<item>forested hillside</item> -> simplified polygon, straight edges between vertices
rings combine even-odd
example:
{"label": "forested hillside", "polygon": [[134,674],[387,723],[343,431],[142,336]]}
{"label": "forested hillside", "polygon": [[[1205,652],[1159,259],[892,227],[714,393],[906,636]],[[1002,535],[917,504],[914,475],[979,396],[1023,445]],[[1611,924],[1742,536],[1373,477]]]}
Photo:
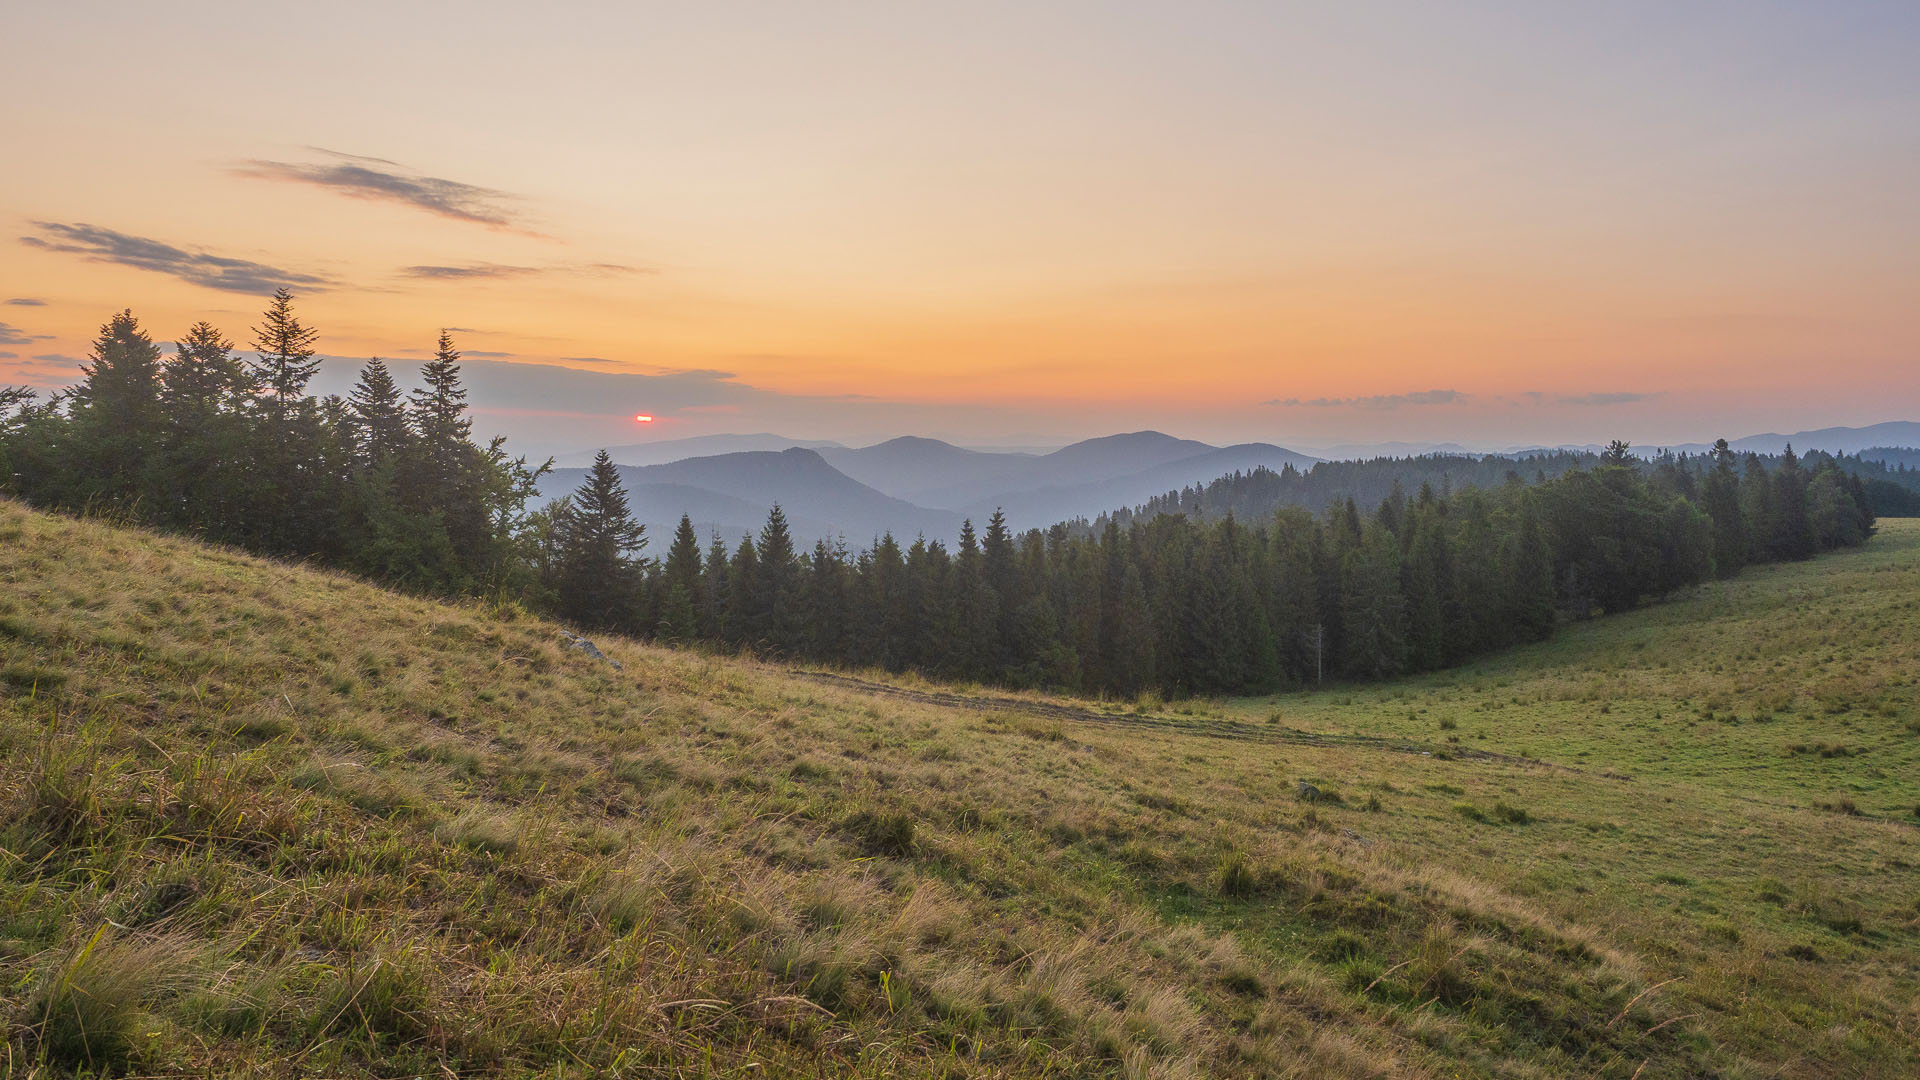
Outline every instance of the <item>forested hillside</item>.
{"label": "forested hillside", "polygon": [[[1125,695],[1149,688],[1173,693],[1256,692],[1332,678],[1371,679],[1444,667],[1504,646],[1545,637],[1558,622],[1619,610],[1754,563],[1797,559],[1863,541],[1874,521],[1857,480],[1828,466],[1808,472],[1789,454],[1774,472],[1724,453],[1693,497],[1670,481],[1677,475],[1639,469],[1621,446],[1592,470],[1574,470],[1542,483],[1390,498],[1366,516],[1349,500],[1323,518],[1290,508],[1262,519],[1205,521],[1165,514],[1083,536],[1064,526],[1015,536],[995,517],[978,537],[969,526],[953,550],[923,538],[904,546],[888,537],[872,550],[852,554],[823,545],[798,553],[778,507],[754,542],[703,551],[685,521],[655,572],[633,570],[630,606],[592,611],[601,625],[675,641],[704,640],[774,654],[967,679]],[[618,494],[610,474],[597,486],[593,505],[604,506]]]}
{"label": "forested hillside", "polygon": [[[105,324],[79,387],[39,405],[14,394],[0,413],[0,483],[37,506],[113,513],[267,554],[308,558],[421,592],[512,598],[586,627],[844,665],[1095,694],[1257,692],[1329,679],[1371,680],[1438,668],[1549,633],[1557,623],[1620,610],[1755,563],[1797,559],[1862,542],[1873,528],[1872,500],[1854,459],[1736,456],[1722,443],[1711,457],[1638,461],[1622,443],[1592,461],[1577,455],[1332,464],[1230,477],[1186,498],[1106,521],[1097,532],[1065,523],[1015,534],[996,511],[978,533],[967,522],[951,548],[940,537],[878,537],[869,548],[798,544],[777,500],[759,536],[704,544],[687,517],[656,558],[611,459],[603,453],[572,496],[532,513],[525,508],[545,470],[472,442],[456,347],[444,332],[420,388],[405,396],[376,358],[347,398],[311,398],[304,389],[317,368],[314,339],[283,290],[253,332],[254,360],[243,362],[217,328],[196,324],[166,358],[128,311]],[[1166,439],[1126,436],[1075,445],[1045,459],[1113,453],[1167,454]],[[743,458],[807,466],[885,503],[805,450]],[[638,473],[678,479],[735,464],[716,457]],[[1441,472],[1410,497],[1397,483],[1409,469]],[[774,502],[780,477],[769,474],[758,494]],[[1319,517],[1295,504],[1332,500]]]}

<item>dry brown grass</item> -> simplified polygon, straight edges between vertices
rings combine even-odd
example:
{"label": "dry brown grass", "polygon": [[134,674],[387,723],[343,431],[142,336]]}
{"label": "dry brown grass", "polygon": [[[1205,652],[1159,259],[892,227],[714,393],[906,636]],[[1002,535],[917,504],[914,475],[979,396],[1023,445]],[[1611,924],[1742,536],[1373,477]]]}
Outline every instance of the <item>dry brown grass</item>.
{"label": "dry brown grass", "polygon": [[[0,664],[60,674],[58,687],[0,699],[0,793],[10,809],[0,873],[0,974],[8,987],[45,985],[108,917],[192,950],[135,1009],[144,1025],[124,1064],[151,1071],[395,1075],[1307,1076],[1578,1075],[1816,1074],[1797,1051],[1740,1029],[1757,995],[1774,1015],[1847,1006],[1864,1019],[1825,1053],[1862,1074],[1898,1075],[1912,1055],[1895,1037],[1913,942],[1871,891],[1852,914],[1834,892],[1785,896],[1782,919],[1861,919],[1869,937],[1812,965],[1781,960],[1767,930],[1710,949],[1671,929],[1707,916],[1621,882],[1624,842],[1584,824],[1607,816],[1700,876],[1723,872],[1702,850],[1737,827],[1679,841],[1688,808],[1663,802],[1597,815],[1623,784],[1589,771],[1441,760],[1352,745],[1313,747],[1207,738],[1194,721],[1234,715],[1240,703],[1184,703],[1180,728],[1119,729],[927,704],[800,680],[763,665],[602,640],[621,673],[565,648],[549,623],[388,594],[346,579],[0,504]],[[1875,823],[1821,814],[1822,865],[1885,857],[1911,840]],[[1532,808],[1541,820],[1524,828],[1467,825],[1433,783]],[[70,1067],[19,1025],[30,999],[12,997],[14,1060],[33,1070]],[[1356,725],[1358,716],[1318,698],[1286,705],[1287,724]],[[1346,807],[1305,806],[1292,797],[1293,776],[1338,778]],[[1752,806],[1746,828],[1806,828],[1801,810]],[[1553,876],[1582,861],[1607,875],[1583,893]],[[1244,861],[1245,885],[1222,896],[1216,875],[1228,857]],[[1633,999],[1679,967],[1697,973],[1681,984]]]}

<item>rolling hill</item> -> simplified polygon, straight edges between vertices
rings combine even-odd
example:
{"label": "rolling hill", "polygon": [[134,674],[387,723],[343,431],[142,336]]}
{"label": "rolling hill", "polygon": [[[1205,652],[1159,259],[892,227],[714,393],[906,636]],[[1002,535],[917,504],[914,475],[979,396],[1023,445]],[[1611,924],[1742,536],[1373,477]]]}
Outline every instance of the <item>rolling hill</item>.
{"label": "rolling hill", "polygon": [[[816,450],[794,448],[782,451],[756,451],[689,458],[666,464],[618,469],[636,517],[656,539],[671,536],[683,512],[693,517],[703,539],[715,529],[731,541],[760,529],[775,502],[786,509],[796,541],[810,547],[814,540],[844,536],[851,545],[865,546],[887,530],[907,540],[924,531],[930,537],[950,537],[959,531],[960,519],[951,513],[919,507],[873,490],[834,469]],[[541,496],[554,499],[577,488],[586,475],[585,469],[557,469],[542,478]]]}
{"label": "rolling hill", "polygon": [[1278,472],[1285,467],[1308,468],[1317,460],[1271,444],[1252,443],[1208,450],[1109,478],[1002,492],[976,503],[970,508],[976,519],[1001,507],[1016,528],[1041,527],[1060,520],[1078,517],[1092,518],[1117,508],[1136,506],[1153,497],[1194,484],[1204,483],[1232,473],[1264,468]]}
{"label": "rolling hill", "polygon": [[1570,627],[1555,640],[1422,679],[1257,700],[1093,703],[885,681],[601,640],[619,668],[569,647],[560,628],[507,607],[441,604],[177,539],[0,504],[0,998],[9,1068],[24,1075],[628,1076],[1081,1077],[1909,1077],[1920,1068],[1911,1026],[1920,977],[1917,799],[1920,528],[1894,521],[1866,549],[1743,575],[1651,609]]}
{"label": "rolling hill", "polygon": [[994,489],[1014,480],[1037,459],[1037,455],[969,450],[938,440],[905,435],[873,446],[855,449],[840,448],[821,451],[823,457],[837,469],[856,480],[896,498],[925,505],[939,505],[938,492],[956,485]]}
{"label": "rolling hill", "polygon": [[[832,441],[794,439],[774,434],[721,434],[620,445],[605,448],[616,464],[634,466],[659,465],[694,457],[757,451],[779,451],[797,447],[813,449],[835,449],[841,445]],[[590,466],[598,452],[596,448],[556,456],[555,465],[564,468],[582,468]]]}

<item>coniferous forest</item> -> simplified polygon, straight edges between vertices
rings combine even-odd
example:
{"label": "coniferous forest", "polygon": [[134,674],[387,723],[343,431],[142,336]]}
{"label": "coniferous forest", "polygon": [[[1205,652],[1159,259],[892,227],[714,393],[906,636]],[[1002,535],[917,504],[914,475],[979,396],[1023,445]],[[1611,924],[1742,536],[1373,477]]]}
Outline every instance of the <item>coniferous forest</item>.
{"label": "coniferous forest", "polygon": [[685,517],[674,537],[649,538],[634,522],[614,466],[604,452],[577,493],[548,507],[531,507],[541,467],[473,441],[456,347],[444,333],[418,387],[403,392],[381,360],[368,361],[348,397],[312,397],[306,387],[318,367],[315,330],[302,323],[283,289],[251,332],[246,354],[208,323],[194,325],[167,355],[126,311],[104,325],[78,385],[42,404],[26,391],[0,389],[0,488],[36,506],[109,514],[265,554],[313,560],[412,591],[520,603],[594,629],[798,660],[1111,695],[1256,692],[1332,679],[1369,680],[1436,668],[1549,634],[1558,622],[1624,609],[1753,563],[1801,559],[1864,541],[1874,525],[1873,500],[1858,468],[1825,455],[1735,456],[1722,440],[1711,455],[1639,461],[1619,442],[1599,457],[1561,453],[1451,467],[1436,489],[1434,459],[1331,463],[1309,471],[1237,476],[1097,520],[1014,534],[999,514],[955,539],[878,537],[865,547],[796,541],[777,505],[759,534],[735,547],[701,538]]}

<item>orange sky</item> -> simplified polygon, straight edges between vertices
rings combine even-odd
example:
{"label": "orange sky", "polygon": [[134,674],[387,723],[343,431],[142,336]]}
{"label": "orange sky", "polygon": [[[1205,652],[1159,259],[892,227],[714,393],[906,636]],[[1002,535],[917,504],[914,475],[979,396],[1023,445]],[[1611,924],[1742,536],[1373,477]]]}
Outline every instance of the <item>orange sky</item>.
{"label": "orange sky", "polygon": [[1143,426],[1216,441],[1673,441],[1920,416],[1920,65],[1920,15],[1905,5],[1626,5],[1550,15],[1533,5],[1096,4],[567,6],[345,4],[296,14],[239,4],[73,4],[0,12],[10,59],[0,70],[0,217],[0,382],[60,385],[108,313],[128,305],[164,340],[204,317],[242,338],[274,283],[290,280],[329,355],[415,357],[450,325],[477,365],[555,364],[597,374],[565,380],[511,370],[512,399],[475,398],[514,437],[557,446],[746,429],[856,441],[915,431],[968,440],[1054,441]]}

